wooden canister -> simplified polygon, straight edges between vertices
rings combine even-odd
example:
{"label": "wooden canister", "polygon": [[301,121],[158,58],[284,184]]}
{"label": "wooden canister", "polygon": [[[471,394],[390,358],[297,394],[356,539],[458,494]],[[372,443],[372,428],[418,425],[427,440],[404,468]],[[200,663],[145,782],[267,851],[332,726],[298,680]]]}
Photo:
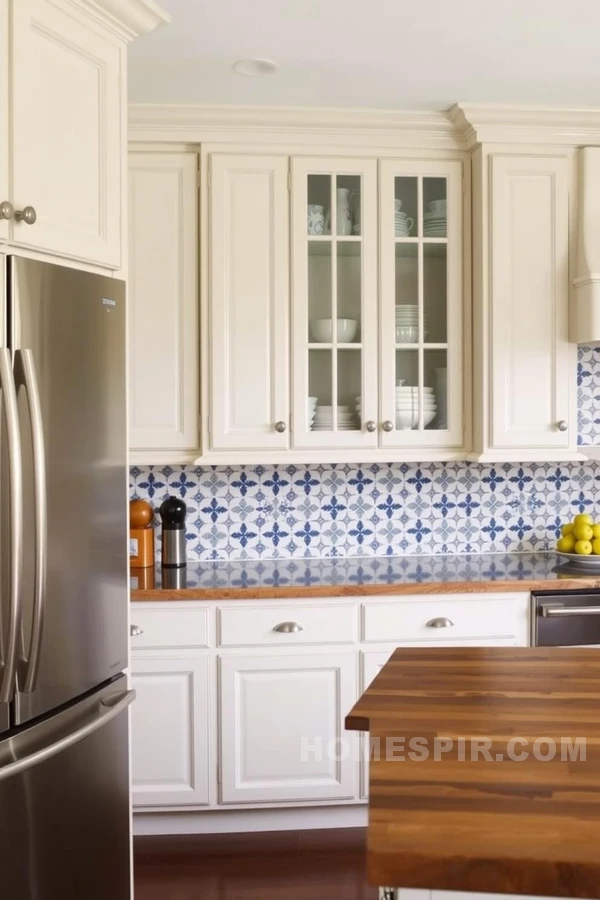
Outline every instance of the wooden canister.
{"label": "wooden canister", "polygon": [[152,508],[147,501],[137,499],[130,501],[130,536],[129,547],[130,569],[142,569],[154,567],[154,530],[152,526],[153,512]]}

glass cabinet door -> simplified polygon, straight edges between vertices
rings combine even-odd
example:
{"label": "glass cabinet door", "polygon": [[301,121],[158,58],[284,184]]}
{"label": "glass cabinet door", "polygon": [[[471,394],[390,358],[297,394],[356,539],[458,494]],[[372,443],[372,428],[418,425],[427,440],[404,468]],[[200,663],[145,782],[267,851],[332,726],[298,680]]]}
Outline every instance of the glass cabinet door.
{"label": "glass cabinet door", "polygon": [[459,449],[463,445],[462,372],[463,334],[462,271],[462,161],[401,162],[385,160],[381,162],[380,178],[381,306],[380,442],[382,447],[399,448],[434,447]]}
{"label": "glass cabinet door", "polygon": [[292,340],[293,370],[293,439],[295,447],[377,447],[377,362],[377,162],[373,160],[294,158],[292,162],[292,292],[293,315]]}

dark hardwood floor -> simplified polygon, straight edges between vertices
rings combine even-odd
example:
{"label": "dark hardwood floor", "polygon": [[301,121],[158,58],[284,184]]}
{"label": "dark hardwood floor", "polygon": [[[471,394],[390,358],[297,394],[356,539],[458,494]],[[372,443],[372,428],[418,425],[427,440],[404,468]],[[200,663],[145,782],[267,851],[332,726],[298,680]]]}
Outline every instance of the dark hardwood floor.
{"label": "dark hardwood floor", "polygon": [[247,834],[138,837],[134,840],[135,880],[135,900],[377,900],[377,890],[367,885],[365,859],[366,830],[359,828]]}

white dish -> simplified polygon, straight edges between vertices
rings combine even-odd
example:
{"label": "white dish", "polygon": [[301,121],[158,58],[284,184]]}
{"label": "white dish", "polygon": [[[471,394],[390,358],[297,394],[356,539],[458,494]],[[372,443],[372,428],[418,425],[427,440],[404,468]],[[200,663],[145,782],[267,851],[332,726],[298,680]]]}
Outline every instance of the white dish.
{"label": "white dish", "polygon": [[[419,401],[417,397],[413,398],[401,398],[397,397],[395,401],[396,406],[410,406],[419,407]],[[423,401],[423,405],[431,407],[436,405],[436,399],[432,397],[424,397]]]}
{"label": "white dish", "polygon": [[397,325],[395,329],[395,337],[396,343],[414,343],[418,341],[418,327],[402,325]]}
{"label": "white dish", "polygon": [[[330,417],[322,417],[316,416],[314,420],[315,424],[329,424],[334,420]],[[346,424],[352,422],[354,418],[354,413],[347,416],[337,418],[338,423],[342,424]]]}
{"label": "white dish", "polygon": [[557,555],[568,562],[572,565],[595,570],[600,570],[600,556],[588,555],[588,556],[572,553],[557,552]]}
{"label": "white dish", "polygon": [[[320,404],[319,407],[320,410],[332,410],[334,407],[331,405],[324,405]],[[337,407],[338,411],[347,411],[349,410],[349,406],[347,405],[338,405]]]}
{"label": "white dish", "polygon": [[[357,320],[352,319],[338,318],[336,321],[336,340],[341,343],[348,343],[352,341],[356,334],[358,326]],[[332,341],[333,329],[333,319],[316,319],[311,324],[311,330],[313,337],[316,342],[328,343]]]}
{"label": "white dish", "polygon": [[[406,430],[418,427],[419,423],[419,415],[409,412],[396,412],[396,428],[400,430]],[[436,411],[426,412],[424,410],[423,417],[423,427],[425,427],[433,421],[436,415]]]}

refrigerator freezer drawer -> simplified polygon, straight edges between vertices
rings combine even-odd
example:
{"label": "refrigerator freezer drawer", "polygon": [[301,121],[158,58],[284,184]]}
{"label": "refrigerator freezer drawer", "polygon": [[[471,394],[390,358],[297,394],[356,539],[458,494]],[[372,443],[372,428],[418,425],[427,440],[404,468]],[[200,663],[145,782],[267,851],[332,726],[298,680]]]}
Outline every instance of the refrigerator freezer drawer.
{"label": "refrigerator freezer drawer", "polygon": [[64,711],[0,743],[0,867],[3,895],[12,900],[62,900],[66,896],[97,900],[130,900],[130,878],[128,752],[128,705],[133,697],[123,677]]}

